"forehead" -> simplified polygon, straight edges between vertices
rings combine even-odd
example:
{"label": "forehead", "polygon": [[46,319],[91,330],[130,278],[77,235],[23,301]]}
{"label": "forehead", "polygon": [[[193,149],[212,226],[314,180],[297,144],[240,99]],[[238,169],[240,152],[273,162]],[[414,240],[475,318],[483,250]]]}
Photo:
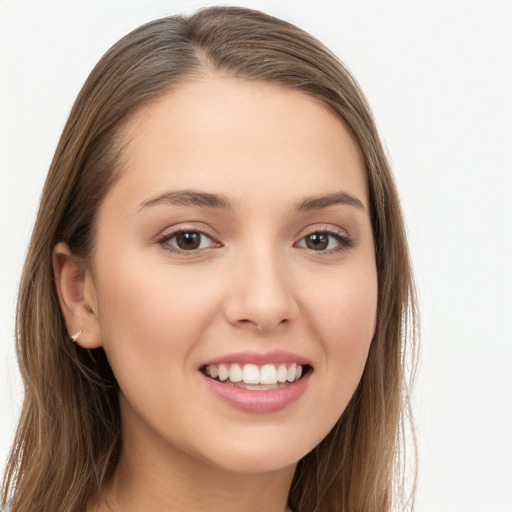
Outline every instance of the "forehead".
{"label": "forehead", "polygon": [[255,192],[281,200],[286,196],[328,193],[341,188],[357,196],[367,206],[365,178],[358,148],[341,119],[320,101],[304,93],[268,83],[221,77],[210,77],[183,84],[138,111],[123,130],[122,136],[126,142],[123,158],[123,174],[118,185],[139,194],[143,202],[145,194],[157,194],[167,188],[184,189],[201,187],[209,192],[226,194],[226,188],[233,195],[250,195]]}

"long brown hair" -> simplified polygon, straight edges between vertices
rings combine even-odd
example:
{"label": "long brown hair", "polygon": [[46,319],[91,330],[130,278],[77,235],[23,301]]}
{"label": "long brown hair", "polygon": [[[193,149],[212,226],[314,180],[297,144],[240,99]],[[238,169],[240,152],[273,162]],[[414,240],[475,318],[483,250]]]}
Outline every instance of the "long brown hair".
{"label": "long brown hair", "polygon": [[368,105],[356,81],[342,63],[316,39],[291,24],[256,11],[240,8],[218,7],[202,10],[189,17],[173,16],[148,23],[124,37],[109,50],[91,72],[74,105],[58,145],[46,181],[21,280],[17,313],[17,353],[24,384],[24,400],[14,443],[4,480],[2,503],[11,502],[13,512],[80,512],[115,469],[122,445],[117,383],[102,349],[86,350],[70,343],[57,298],[51,261],[52,249],[58,241],[67,242],[75,255],[87,259],[94,247],[95,218],[100,204],[120,173],[119,162],[123,152],[120,128],[144,105],[196,75],[214,72],[249,80],[270,82],[311,95],[331,108],[346,124],[359,148],[365,168],[378,270],[378,311],[377,326],[362,379],[345,412],[327,437],[298,463],[288,502],[295,512],[331,511],[386,512],[403,496],[405,437],[409,418],[410,394],[416,351],[416,302],[402,215],[393,178]]}

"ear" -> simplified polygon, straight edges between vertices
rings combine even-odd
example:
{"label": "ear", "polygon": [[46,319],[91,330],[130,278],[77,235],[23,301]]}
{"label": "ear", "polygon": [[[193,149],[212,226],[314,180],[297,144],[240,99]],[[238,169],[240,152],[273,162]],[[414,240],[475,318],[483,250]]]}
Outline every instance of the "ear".
{"label": "ear", "polygon": [[77,343],[84,348],[90,349],[102,346],[102,339],[98,313],[96,291],[91,273],[80,259],[74,256],[66,243],[60,242],[54,248],[52,258],[56,287],[61,309],[64,317],[69,336],[74,334],[81,330]]}

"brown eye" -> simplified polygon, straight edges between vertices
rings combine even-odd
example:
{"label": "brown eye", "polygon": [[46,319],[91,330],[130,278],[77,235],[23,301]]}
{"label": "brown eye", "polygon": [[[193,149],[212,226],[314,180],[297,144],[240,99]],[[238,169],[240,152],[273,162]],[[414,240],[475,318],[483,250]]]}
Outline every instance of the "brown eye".
{"label": "brown eye", "polygon": [[171,252],[190,252],[213,247],[217,245],[208,235],[199,231],[185,231],[181,230],[165,236],[159,241],[160,244]]}
{"label": "brown eye", "polygon": [[193,250],[199,248],[201,241],[201,234],[197,232],[181,232],[176,235],[176,244],[179,249],[186,250]]}
{"label": "brown eye", "polygon": [[319,231],[308,234],[297,243],[297,246],[320,252],[324,252],[328,254],[339,252],[354,246],[353,240],[347,235],[339,233],[327,231]]}
{"label": "brown eye", "polygon": [[313,233],[313,234],[306,236],[305,239],[306,246],[310,249],[317,250],[324,250],[328,247],[329,243],[329,235],[326,233]]}

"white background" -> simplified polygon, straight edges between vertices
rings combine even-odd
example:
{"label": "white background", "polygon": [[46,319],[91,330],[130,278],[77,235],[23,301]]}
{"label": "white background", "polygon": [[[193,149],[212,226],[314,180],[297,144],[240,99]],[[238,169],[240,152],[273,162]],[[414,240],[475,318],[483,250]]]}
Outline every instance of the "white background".
{"label": "white background", "polygon": [[[512,316],[512,1],[457,1],[277,1],[249,0],[236,3],[263,10],[295,23],[325,42],[354,72],[369,99],[391,159],[404,206],[421,301],[422,319],[422,360],[415,397],[420,463],[417,512],[512,512],[512,337],[509,330]],[[0,468],[9,448],[21,396],[13,348],[13,322],[16,287],[42,184],[59,136],[72,103],[86,77],[101,55],[121,36],[147,20],[178,12],[190,12],[200,6],[227,3],[153,0],[85,1],[0,0]]]}

